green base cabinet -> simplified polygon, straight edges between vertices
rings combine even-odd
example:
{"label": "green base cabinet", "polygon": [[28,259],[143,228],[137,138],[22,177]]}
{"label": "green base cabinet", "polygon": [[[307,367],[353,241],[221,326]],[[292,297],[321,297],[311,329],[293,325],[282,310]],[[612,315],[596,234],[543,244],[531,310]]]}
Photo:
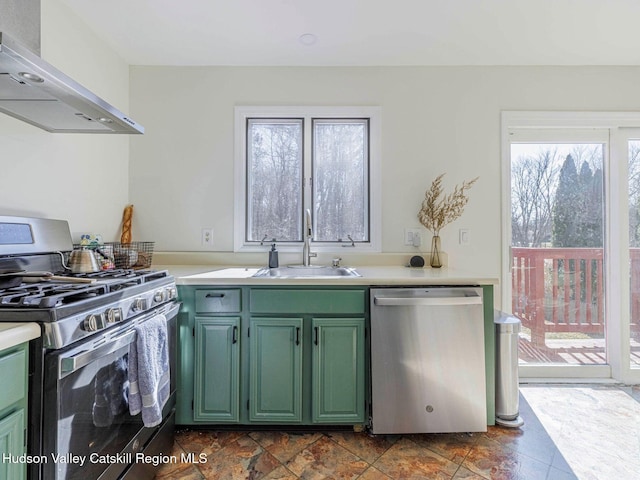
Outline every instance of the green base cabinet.
{"label": "green base cabinet", "polygon": [[268,425],[363,424],[366,418],[366,355],[365,328],[368,311],[368,294],[366,288],[306,287],[281,286],[277,287],[233,286],[216,287],[183,285],[178,287],[183,304],[179,317],[180,346],[178,361],[178,388],[176,423],[185,425],[244,424]]}
{"label": "green base cabinet", "polygon": [[[0,376],[4,381],[0,393],[0,458],[16,458],[25,453],[25,438],[27,411],[28,352],[28,342],[6,349],[0,353]],[[21,480],[26,478],[26,463],[18,461],[1,461],[0,466],[0,479],[10,479]]]}
{"label": "green base cabinet", "polygon": [[364,336],[365,318],[312,318],[313,355],[312,366],[312,422],[317,423],[363,423],[365,419],[365,359]]}
{"label": "green base cabinet", "polygon": [[251,319],[250,323],[250,359],[249,420],[253,422],[298,423],[302,421],[302,352],[303,318],[269,318]]}
{"label": "green base cabinet", "polygon": [[[15,458],[24,453],[25,437],[24,439],[25,419],[25,413],[23,409],[20,409],[0,420],[0,458],[4,458],[11,457]],[[25,478],[25,466],[23,462],[15,461],[0,461],[0,478],[5,479],[21,479]]]}
{"label": "green base cabinet", "polygon": [[239,335],[240,317],[207,317],[195,316],[195,361],[194,390],[194,420],[212,422],[237,422],[241,419],[239,415],[240,341]]}
{"label": "green base cabinet", "polygon": [[177,384],[176,423],[185,425],[194,424],[235,423],[241,421],[240,397],[242,337],[240,331],[242,320],[242,290],[238,288],[214,288],[203,286],[178,286],[178,293],[182,303],[178,318],[179,342],[177,365],[178,369]]}

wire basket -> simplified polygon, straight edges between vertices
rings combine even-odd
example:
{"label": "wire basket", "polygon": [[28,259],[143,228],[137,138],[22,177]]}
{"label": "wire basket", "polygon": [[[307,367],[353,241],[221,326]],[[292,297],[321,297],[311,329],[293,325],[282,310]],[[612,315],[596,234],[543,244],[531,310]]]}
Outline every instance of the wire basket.
{"label": "wire basket", "polygon": [[136,242],[126,243],[115,242],[111,243],[105,243],[105,246],[112,247],[114,263],[116,268],[133,268],[140,269],[151,267],[154,247],[154,242]]}
{"label": "wire basket", "polygon": [[151,268],[154,246],[155,242],[133,242],[129,243],[111,242],[106,242],[102,245],[91,245],[87,246],[79,245],[74,245],[75,248],[86,248],[98,251],[97,257],[103,262],[103,269],[117,268],[124,269],[140,269]]}

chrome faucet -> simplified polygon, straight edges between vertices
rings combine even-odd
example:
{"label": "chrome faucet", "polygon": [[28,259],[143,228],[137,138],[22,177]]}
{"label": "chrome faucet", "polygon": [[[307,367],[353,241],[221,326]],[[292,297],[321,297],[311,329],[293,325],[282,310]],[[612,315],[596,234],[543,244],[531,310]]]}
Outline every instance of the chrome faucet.
{"label": "chrome faucet", "polygon": [[303,266],[311,266],[311,257],[316,257],[317,253],[311,251],[311,247],[310,243],[312,238],[312,228],[311,213],[310,209],[306,209],[305,216],[305,231],[303,249]]}

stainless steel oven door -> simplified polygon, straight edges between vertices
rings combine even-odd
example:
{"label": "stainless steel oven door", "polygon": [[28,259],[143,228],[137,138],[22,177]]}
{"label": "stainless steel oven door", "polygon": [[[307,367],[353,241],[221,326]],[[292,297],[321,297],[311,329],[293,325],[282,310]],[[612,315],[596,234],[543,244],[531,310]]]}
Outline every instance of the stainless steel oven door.
{"label": "stainless steel oven door", "polygon": [[43,454],[48,461],[42,465],[42,478],[59,480],[78,479],[117,478],[121,472],[127,469],[135,452],[140,451],[159,427],[145,428],[140,415],[130,416],[127,399],[128,389],[128,360],[129,346],[136,339],[135,326],[162,312],[167,319],[170,358],[171,397],[163,411],[165,419],[175,404],[176,319],[180,304],[171,303],[143,315],[105,334],[102,339],[93,340],[76,345],[67,350],[49,352],[45,357],[45,384],[43,404]]}

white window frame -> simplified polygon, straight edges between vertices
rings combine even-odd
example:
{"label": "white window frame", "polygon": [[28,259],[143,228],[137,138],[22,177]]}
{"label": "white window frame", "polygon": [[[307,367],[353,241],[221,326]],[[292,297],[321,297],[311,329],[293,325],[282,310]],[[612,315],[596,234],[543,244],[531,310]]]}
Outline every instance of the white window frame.
{"label": "white window frame", "polygon": [[640,128],[640,112],[560,112],[502,111],[501,116],[502,195],[502,285],[501,294],[503,310],[509,311],[511,304],[511,185],[510,130],[575,129],[585,133],[594,129],[605,129],[609,131],[608,148],[604,161],[606,210],[605,215],[605,260],[606,279],[605,290],[606,348],[609,365],[564,366],[554,365],[521,365],[519,369],[521,379],[562,381],[612,380],[629,384],[640,383],[640,369],[629,367],[629,334],[630,330],[628,226],[627,215],[628,208],[627,153],[627,139],[632,129]]}
{"label": "white window frame", "polygon": [[[373,106],[338,106],[334,107],[316,106],[236,106],[235,111],[234,138],[235,151],[234,156],[234,252],[250,252],[263,251],[271,243],[266,241],[262,246],[253,242],[245,242],[247,181],[246,134],[247,118],[285,118],[290,117],[303,118],[305,125],[311,125],[311,118],[369,118],[369,235],[369,242],[357,242],[353,248],[346,239],[343,243],[329,242],[312,242],[312,249],[316,252],[336,252],[347,253],[343,245],[348,245],[349,252],[376,253],[381,252],[381,108]],[[304,178],[304,200],[306,205],[310,205],[310,169],[306,166],[310,164],[312,144],[311,140],[312,132],[310,128],[304,130],[304,143],[303,160],[305,167],[303,172]],[[302,242],[277,242],[279,250],[285,252],[298,252],[302,247]]]}

